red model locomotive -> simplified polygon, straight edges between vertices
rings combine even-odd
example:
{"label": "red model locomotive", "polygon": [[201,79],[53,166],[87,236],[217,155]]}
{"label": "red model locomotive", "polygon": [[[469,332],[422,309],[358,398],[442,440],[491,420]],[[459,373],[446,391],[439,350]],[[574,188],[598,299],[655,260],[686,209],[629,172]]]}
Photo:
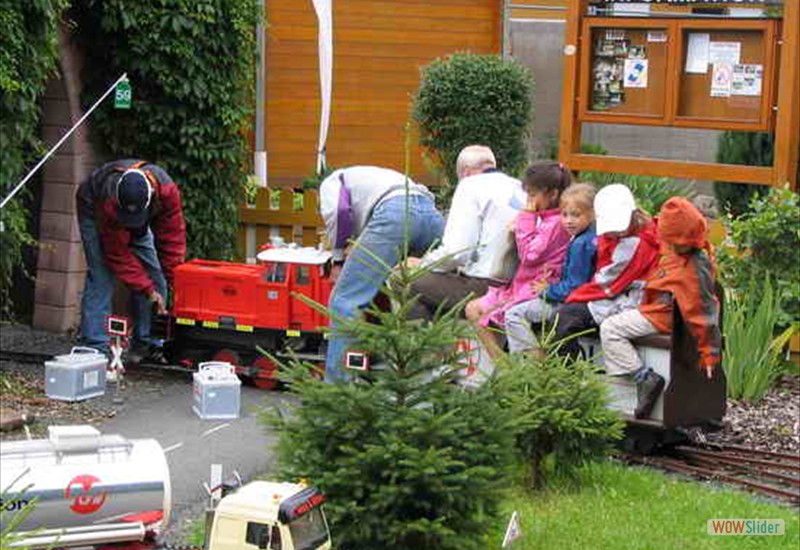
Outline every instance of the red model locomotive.
{"label": "red model locomotive", "polygon": [[290,352],[296,357],[323,365],[327,346],[321,328],[327,325],[327,317],[297,298],[298,293],[326,305],[334,282],[330,279],[330,253],[311,248],[285,246],[265,249],[259,253],[257,265],[205,260],[193,260],[177,267],[175,271],[173,304],[168,323],[166,349],[171,363],[190,367],[209,359],[227,361],[236,366],[239,373],[262,389],[273,389],[277,384],[275,364],[256,350],[257,345],[278,357],[285,356]]}

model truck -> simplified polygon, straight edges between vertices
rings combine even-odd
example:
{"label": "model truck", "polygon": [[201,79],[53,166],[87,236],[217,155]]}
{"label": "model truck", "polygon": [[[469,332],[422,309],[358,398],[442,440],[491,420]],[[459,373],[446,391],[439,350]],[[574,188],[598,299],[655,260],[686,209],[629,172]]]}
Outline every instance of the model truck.
{"label": "model truck", "polygon": [[[118,435],[103,435],[92,426],[52,426],[47,439],[5,442],[0,447],[0,469],[3,492],[1,529],[14,525],[11,547],[28,548],[65,548],[74,547],[121,550],[134,549],[159,549],[158,537],[168,525],[171,500],[169,469],[164,451],[156,440],[131,440]],[[321,506],[325,498],[317,488],[301,484],[254,481],[223,497],[207,517],[206,550],[262,549],[267,550],[314,550],[331,548],[328,528]]]}

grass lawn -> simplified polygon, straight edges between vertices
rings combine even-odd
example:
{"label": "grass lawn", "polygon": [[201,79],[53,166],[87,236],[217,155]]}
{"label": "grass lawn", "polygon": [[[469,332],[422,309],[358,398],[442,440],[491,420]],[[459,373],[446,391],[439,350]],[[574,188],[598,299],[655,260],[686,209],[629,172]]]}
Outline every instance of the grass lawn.
{"label": "grass lawn", "polygon": [[[800,548],[800,513],[798,509],[758,501],[747,493],[701,485],[644,468],[632,468],[611,462],[587,465],[581,472],[580,489],[557,486],[541,494],[529,495],[517,490],[511,493],[505,507],[508,519],[514,509],[519,513],[522,536],[511,545],[511,550],[555,549],[696,549],[741,548]],[[712,536],[707,534],[707,520],[712,518],[729,519],[784,519],[785,536]],[[500,548],[505,530],[504,524],[491,539],[489,548]]]}

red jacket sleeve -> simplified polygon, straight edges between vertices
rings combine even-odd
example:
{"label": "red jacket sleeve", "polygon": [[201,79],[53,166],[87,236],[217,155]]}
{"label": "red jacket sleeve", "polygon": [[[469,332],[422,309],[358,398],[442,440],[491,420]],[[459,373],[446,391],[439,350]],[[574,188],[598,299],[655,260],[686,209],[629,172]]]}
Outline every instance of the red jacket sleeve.
{"label": "red jacket sleeve", "polygon": [[151,224],[162,269],[169,285],[172,285],[174,270],[177,266],[185,261],[186,251],[186,226],[182,211],[182,204],[178,186],[174,182],[159,187],[161,208],[157,216]]}
{"label": "red jacket sleeve", "polygon": [[96,212],[99,237],[102,244],[104,256],[109,267],[116,277],[133,290],[148,294],[155,286],[141,263],[129,247],[131,236],[130,232],[116,221],[116,208],[113,198],[107,200],[100,205]]}
{"label": "red jacket sleeve", "polygon": [[598,240],[598,260],[597,269],[591,281],[575,289],[567,298],[566,302],[585,302],[615,297],[625,291],[634,281],[643,281],[657,263],[659,251],[659,246],[655,236],[655,227],[651,224],[638,234],[620,239],[610,239],[601,236]]}

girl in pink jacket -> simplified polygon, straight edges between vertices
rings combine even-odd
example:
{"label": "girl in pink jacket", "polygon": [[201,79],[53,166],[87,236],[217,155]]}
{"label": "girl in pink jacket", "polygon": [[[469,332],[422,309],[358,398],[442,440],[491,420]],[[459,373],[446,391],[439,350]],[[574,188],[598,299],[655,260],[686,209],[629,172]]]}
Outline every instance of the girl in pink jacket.
{"label": "girl in pink jacket", "polygon": [[527,206],[518,215],[514,222],[513,227],[520,263],[513,280],[505,286],[493,287],[483,296],[468,303],[466,309],[466,317],[479,325],[479,335],[491,353],[497,348],[485,327],[492,324],[502,329],[505,311],[515,304],[532,299],[535,295],[535,284],[543,281],[550,284],[558,281],[571,238],[560,222],[559,203],[561,193],[571,182],[570,173],[563,164],[554,162],[540,162],[527,167],[522,184],[528,195]]}

